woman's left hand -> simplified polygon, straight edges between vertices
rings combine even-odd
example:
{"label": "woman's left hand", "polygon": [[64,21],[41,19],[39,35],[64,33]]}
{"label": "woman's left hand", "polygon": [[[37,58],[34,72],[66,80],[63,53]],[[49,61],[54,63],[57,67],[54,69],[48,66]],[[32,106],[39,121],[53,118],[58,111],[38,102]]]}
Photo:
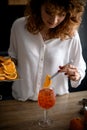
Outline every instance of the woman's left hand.
{"label": "woman's left hand", "polygon": [[77,81],[80,79],[80,73],[79,73],[77,68],[73,65],[69,64],[63,66],[59,66],[59,70],[60,74],[62,72],[66,73],[64,74],[68,76],[70,80]]}

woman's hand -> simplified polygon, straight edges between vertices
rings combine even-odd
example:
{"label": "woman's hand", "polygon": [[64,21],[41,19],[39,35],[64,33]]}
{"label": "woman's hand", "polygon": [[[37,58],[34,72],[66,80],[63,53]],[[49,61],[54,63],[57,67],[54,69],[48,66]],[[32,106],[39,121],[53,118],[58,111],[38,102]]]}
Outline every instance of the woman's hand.
{"label": "woman's hand", "polygon": [[80,73],[79,73],[77,68],[73,65],[69,64],[63,66],[59,66],[59,70],[60,74],[62,72],[66,73],[64,74],[68,76],[70,80],[77,81],[80,79]]}

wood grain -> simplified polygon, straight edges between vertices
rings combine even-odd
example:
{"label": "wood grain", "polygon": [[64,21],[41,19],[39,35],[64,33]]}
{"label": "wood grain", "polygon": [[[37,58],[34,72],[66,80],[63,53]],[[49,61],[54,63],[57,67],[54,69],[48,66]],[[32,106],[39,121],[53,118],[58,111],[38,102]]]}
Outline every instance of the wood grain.
{"label": "wood grain", "polygon": [[[43,109],[39,107],[37,102],[30,101],[22,102],[14,100],[7,100],[5,101],[0,101],[0,130],[36,130],[44,130],[38,124],[38,120],[42,118],[43,116]],[[69,123],[72,118],[80,116],[79,111],[82,107],[82,106],[77,103],[84,98],[87,98],[87,91],[79,91],[81,92],[76,92],[68,94],[61,96],[57,96],[56,101],[56,103],[54,107],[50,109],[49,108],[48,114],[49,118],[53,120],[53,124],[48,128],[45,128],[45,130],[49,130],[47,129],[54,130],[68,130],[69,128]]]}

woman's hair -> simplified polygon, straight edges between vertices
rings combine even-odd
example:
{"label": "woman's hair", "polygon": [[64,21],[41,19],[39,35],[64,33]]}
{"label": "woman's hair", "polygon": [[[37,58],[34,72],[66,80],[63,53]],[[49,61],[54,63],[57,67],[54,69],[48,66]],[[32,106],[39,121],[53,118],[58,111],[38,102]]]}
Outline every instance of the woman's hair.
{"label": "woman's hair", "polygon": [[[34,34],[36,34],[42,30],[44,26],[44,24],[41,17],[41,9],[42,5],[46,3],[53,5],[54,5],[54,9],[53,8],[51,9],[56,11],[56,9],[61,9],[66,12],[66,16],[64,20],[57,26],[55,28],[49,29],[49,34],[50,38],[57,37],[55,38],[59,37],[60,39],[64,39],[68,36],[71,37],[73,36],[76,29],[78,29],[82,20],[82,15],[84,11],[84,8],[86,4],[86,1],[84,0],[29,0],[29,2],[25,11],[25,15],[27,20],[26,27],[28,31]],[[49,8],[51,8],[51,7],[49,4]]]}

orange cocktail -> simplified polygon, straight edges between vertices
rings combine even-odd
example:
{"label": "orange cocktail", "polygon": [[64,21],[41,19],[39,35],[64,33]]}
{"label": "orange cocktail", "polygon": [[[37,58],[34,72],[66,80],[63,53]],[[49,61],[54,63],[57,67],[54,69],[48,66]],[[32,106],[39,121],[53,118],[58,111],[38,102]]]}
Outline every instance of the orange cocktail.
{"label": "orange cocktail", "polygon": [[52,83],[51,76],[50,75],[46,75],[45,81],[44,81],[42,89],[39,91],[38,98],[38,105],[44,109],[44,116],[42,120],[41,121],[40,119],[38,124],[42,127],[47,127],[51,125],[52,123],[52,122],[49,118],[48,120],[47,113],[48,109],[49,109],[55,105],[56,97],[53,89],[50,88],[50,87]]}
{"label": "orange cocktail", "polygon": [[39,106],[45,109],[48,109],[54,106],[56,99],[55,94],[53,90],[49,88],[44,88],[40,90],[39,93],[38,98],[38,102]]}

